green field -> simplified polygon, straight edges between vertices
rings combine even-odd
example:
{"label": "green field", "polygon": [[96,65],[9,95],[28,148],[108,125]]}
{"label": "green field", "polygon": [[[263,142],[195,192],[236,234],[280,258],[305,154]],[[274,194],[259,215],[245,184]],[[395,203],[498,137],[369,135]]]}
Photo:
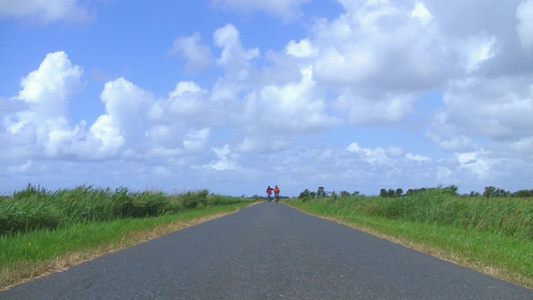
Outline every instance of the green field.
{"label": "green field", "polygon": [[480,197],[469,197],[452,195],[445,189],[438,188],[400,197],[362,196],[332,197],[293,199],[288,204],[301,210],[349,225],[404,245],[518,284],[533,288],[533,199],[506,197],[496,198]]}
{"label": "green field", "polygon": [[11,196],[0,198],[0,290],[50,272],[61,270],[105,253],[118,250],[176,230],[236,211],[240,208],[254,203],[248,199],[215,195],[209,195],[207,190],[173,195],[150,192],[131,192],[124,188],[115,190],[84,187],[53,192],[29,185],[25,190],[16,192]]}

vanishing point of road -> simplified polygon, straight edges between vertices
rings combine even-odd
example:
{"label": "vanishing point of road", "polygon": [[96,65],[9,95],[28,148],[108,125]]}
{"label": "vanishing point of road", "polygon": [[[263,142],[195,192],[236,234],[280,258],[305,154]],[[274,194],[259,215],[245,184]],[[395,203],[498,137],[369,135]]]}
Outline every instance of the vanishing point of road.
{"label": "vanishing point of road", "polygon": [[342,225],[306,214],[280,203],[261,203],[241,210],[237,213],[207,222],[92,260],[59,273],[55,273],[15,287],[0,294],[0,299],[533,299],[533,291],[421,253]]}

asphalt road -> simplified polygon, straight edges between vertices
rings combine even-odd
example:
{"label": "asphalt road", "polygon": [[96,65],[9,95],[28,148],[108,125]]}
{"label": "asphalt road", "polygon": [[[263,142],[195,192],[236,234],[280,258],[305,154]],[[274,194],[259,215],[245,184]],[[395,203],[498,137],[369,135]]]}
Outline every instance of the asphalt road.
{"label": "asphalt road", "polygon": [[62,272],[43,277],[0,293],[0,299],[533,299],[533,290],[511,284],[375,237],[348,227],[302,213],[281,203],[262,203],[244,209],[234,214],[198,225],[95,259]]}

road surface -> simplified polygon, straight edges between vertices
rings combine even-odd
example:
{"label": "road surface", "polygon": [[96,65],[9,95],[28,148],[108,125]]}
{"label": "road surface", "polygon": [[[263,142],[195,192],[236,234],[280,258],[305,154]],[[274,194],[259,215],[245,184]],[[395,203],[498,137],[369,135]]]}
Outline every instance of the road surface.
{"label": "road surface", "polygon": [[345,226],[302,213],[283,204],[271,202],[258,204],[241,210],[237,213],[181,230],[127,249],[106,255],[62,272],[43,277],[0,293],[0,299],[533,299],[533,290],[511,284],[398,245]]}

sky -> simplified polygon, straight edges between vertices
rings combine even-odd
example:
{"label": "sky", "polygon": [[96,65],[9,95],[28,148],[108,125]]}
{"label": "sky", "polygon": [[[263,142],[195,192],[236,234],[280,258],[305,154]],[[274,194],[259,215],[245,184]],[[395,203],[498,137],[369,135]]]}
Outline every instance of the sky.
{"label": "sky", "polygon": [[0,0],[0,193],[8,194],[32,184],[53,190],[86,186],[175,193],[207,189],[212,193],[235,196],[264,196],[267,185],[279,185],[284,196],[298,196],[304,189],[357,192],[376,196],[381,189],[408,189],[455,185],[460,193],[481,192],[489,185],[511,191],[533,188],[533,0],[488,1],[484,0],[279,0],[260,1],[238,0],[133,0]]}

